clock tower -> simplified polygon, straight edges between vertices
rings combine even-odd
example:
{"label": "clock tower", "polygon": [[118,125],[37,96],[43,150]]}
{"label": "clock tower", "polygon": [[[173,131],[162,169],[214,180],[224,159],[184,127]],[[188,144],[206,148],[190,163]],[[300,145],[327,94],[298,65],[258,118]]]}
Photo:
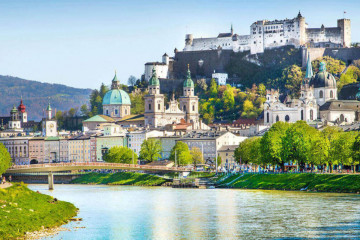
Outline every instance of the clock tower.
{"label": "clock tower", "polygon": [[47,109],[46,110],[46,117],[42,122],[42,135],[45,137],[55,137],[58,135],[57,130],[57,123],[56,119],[53,119],[52,116],[52,110],[49,102]]}

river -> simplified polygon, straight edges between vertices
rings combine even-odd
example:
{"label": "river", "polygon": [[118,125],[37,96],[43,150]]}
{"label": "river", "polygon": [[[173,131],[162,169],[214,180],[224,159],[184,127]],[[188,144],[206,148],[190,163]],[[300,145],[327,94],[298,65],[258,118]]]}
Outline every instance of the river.
{"label": "river", "polygon": [[356,239],[360,238],[360,195],[351,194],[317,193],[278,191],[215,189],[175,189],[163,187],[148,187],[89,185],[55,185],[55,190],[51,191],[47,190],[48,185],[29,185],[30,189],[35,190],[75,204],[80,210],[78,217],[84,218],[82,222],[73,222],[63,226],[71,231],[62,231],[58,234],[46,239],[265,239]]}

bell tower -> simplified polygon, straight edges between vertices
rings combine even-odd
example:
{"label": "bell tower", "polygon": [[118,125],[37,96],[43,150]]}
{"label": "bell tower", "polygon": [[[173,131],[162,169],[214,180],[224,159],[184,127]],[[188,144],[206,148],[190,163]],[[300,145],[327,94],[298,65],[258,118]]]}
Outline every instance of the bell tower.
{"label": "bell tower", "polygon": [[183,96],[179,98],[180,102],[180,109],[185,113],[186,119],[185,119],[187,123],[193,123],[197,129],[199,123],[198,104],[198,98],[194,93],[194,83],[192,79],[191,78],[191,73],[188,64],[188,68],[186,78],[183,85]]}
{"label": "bell tower", "polygon": [[144,97],[145,99],[145,126],[155,127],[160,126],[163,119],[163,115],[165,111],[164,104],[164,95],[160,93],[160,83],[156,73],[156,71],[154,67],[152,71],[152,76],[149,80],[149,84],[148,88],[149,94]]}

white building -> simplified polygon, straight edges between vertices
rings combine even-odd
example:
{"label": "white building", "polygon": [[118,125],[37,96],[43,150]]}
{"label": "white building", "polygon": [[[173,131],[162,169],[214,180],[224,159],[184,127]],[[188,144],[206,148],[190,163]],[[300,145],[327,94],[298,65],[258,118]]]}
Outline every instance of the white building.
{"label": "white building", "polygon": [[141,148],[142,143],[149,138],[153,138],[162,137],[164,136],[164,132],[162,131],[153,130],[151,131],[143,130],[145,131],[134,131],[130,132],[127,134],[128,140],[128,148],[129,148],[139,155]]}
{"label": "white building", "polygon": [[149,81],[153,74],[153,70],[155,70],[157,76],[162,79],[170,77],[169,76],[169,68],[173,61],[172,57],[171,59],[166,53],[162,56],[162,62],[149,62],[145,63],[145,69],[144,76],[146,81]]}
{"label": "white building", "polygon": [[212,78],[216,80],[219,86],[220,85],[226,85],[227,80],[228,78],[228,74],[226,73],[215,73],[215,70],[213,74],[212,73]]}

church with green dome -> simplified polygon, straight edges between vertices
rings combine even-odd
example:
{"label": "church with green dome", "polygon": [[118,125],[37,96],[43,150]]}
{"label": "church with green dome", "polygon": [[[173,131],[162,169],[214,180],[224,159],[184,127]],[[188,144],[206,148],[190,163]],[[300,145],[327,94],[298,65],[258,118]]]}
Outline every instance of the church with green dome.
{"label": "church with green dome", "polygon": [[111,88],[105,95],[103,99],[102,106],[103,104],[103,115],[105,115],[116,119],[117,118],[121,119],[129,115],[130,115],[131,101],[129,95],[125,91],[120,88],[120,82],[117,78],[116,73],[115,71],[115,75],[112,81]]}
{"label": "church with green dome", "polygon": [[164,95],[160,93],[160,82],[154,69],[153,70],[151,78],[149,80],[149,84],[148,88],[149,94],[145,96],[145,126],[152,128],[164,127],[169,124],[175,124],[182,123],[186,125],[192,126],[192,129],[199,129],[203,126],[199,119],[198,106],[198,97],[194,93],[194,83],[191,77],[191,73],[188,66],[186,78],[183,84],[183,94],[177,101],[173,95],[172,99],[167,103],[168,107],[166,108]]}

